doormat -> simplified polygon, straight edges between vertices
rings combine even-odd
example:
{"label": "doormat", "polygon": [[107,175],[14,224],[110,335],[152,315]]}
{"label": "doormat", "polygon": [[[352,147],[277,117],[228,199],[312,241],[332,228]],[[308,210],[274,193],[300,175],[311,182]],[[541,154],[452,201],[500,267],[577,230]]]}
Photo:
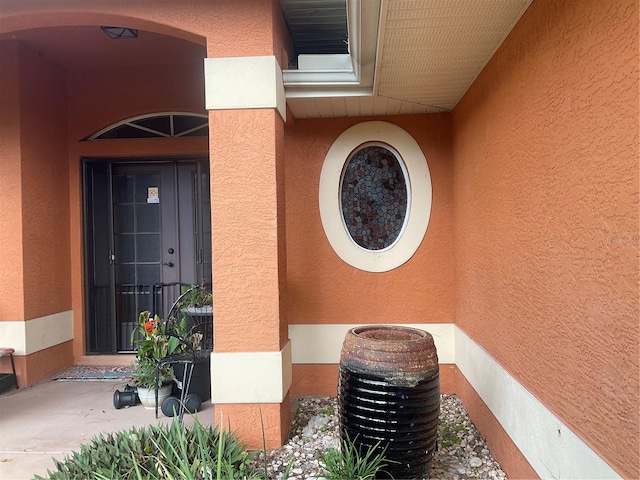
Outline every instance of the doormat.
{"label": "doormat", "polygon": [[132,378],[132,370],[130,366],[75,366],[66,369],[56,375],[51,379],[59,381],[89,381],[126,380]]}

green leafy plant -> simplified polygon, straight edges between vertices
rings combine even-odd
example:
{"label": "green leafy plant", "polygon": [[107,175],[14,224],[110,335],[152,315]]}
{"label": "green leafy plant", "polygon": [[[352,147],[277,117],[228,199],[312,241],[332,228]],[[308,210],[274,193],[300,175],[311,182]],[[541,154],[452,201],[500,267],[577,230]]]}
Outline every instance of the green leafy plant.
{"label": "green leafy plant", "polygon": [[334,415],[335,411],[333,405],[329,405],[320,410],[320,414],[330,417],[331,417]]}
{"label": "green leafy plant", "polygon": [[[133,370],[132,374],[134,383],[137,386],[152,389],[156,388],[156,368],[158,364],[157,360],[149,358],[144,357],[135,359],[133,365]],[[158,386],[166,385],[176,380],[175,374],[173,370],[170,366],[164,366],[158,369]]]}
{"label": "green leafy plant", "polygon": [[152,319],[150,311],[144,311],[139,314],[138,324],[131,334],[131,340],[137,348],[137,354],[138,358],[149,358],[160,359],[173,354],[180,352],[181,346],[180,334],[182,329],[186,334],[186,322],[182,325],[173,326],[161,319],[156,314]]}
{"label": "green leafy plant", "polygon": [[378,471],[382,471],[391,461],[385,459],[386,449],[386,445],[383,449],[380,442],[368,448],[359,447],[347,435],[342,444],[342,451],[337,450],[332,448],[325,451],[321,454],[320,459],[328,473],[324,476],[326,480],[367,480],[374,479]]}
{"label": "green leafy plant", "polygon": [[[78,452],[73,452],[61,461],[54,459],[55,470],[48,470],[46,478],[58,480],[76,478],[113,479],[118,480],[139,479],[183,479],[187,480],[204,479],[258,479],[250,463],[257,452],[249,452],[238,439],[235,433],[222,430],[215,426],[202,426],[196,419],[192,428],[186,428],[175,419],[171,424],[160,424],[108,434],[102,434],[93,438],[90,443],[82,446]],[[39,480],[43,477],[35,476]]]}
{"label": "green leafy plant", "polygon": [[212,294],[206,289],[204,285],[192,285],[189,287],[181,287],[182,298],[181,296],[180,306],[185,307],[199,307],[211,305],[213,304]]}
{"label": "green leafy plant", "polygon": [[[157,315],[152,317],[150,311],[144,311],[139,314],[138,324],[131,334],[131,341],[136,347],[136,360],[133,365],[133,376],[135,385],[148,388],[155,388],[155,370],[160,360],[168,356],[198,350],[203,335],[197,333],[187,334],[187,323],[185,319],[171,319],[164,321]],[[160,367],[158,371],[158,385],[163,385],[175,380],[173,369],[168,363]]]}
{"label": "green leafy plant", "polygon": [[441,422],[438,426],[438,432],[439,444],[441,448],[446,448],[455,445],[461,444],[462,438],[468,434],[467,428],[460,424]]}

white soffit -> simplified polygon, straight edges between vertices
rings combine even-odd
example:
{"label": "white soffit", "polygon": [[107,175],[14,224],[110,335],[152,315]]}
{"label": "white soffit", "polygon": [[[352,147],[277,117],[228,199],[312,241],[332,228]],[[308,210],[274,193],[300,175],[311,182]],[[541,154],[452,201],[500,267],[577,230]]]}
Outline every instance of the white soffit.
{"label": "white soffit", "polygon": [[[322,69],[323,61],[317,62],[316,69],[283,71],[288,105],[295,118],[310,118],[440,112],[452,110],[499,47],[533,0],[347,0],[348,23],[353,71],[330,69],[331,62],[326,63],[327,69]],[[375,51],[375,62],[371,57],[372,46]],[[302,65],[309,65],[306,58]]]}

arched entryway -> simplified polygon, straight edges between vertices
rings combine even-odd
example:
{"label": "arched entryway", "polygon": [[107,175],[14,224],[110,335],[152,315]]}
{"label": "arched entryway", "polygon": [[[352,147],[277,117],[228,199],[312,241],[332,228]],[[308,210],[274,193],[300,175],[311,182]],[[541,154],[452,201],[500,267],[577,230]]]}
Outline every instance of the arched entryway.
{"label": "arched entryway", "polygon": [[[15,125],[17,135],[11,136],[1,171],[3,179],[21,186],[12,198],[11,189],[3,189],[9,202],[18,202],[22,208],[7,213],[9,223],[23,224],[22,235],[13,235],[7,254],[9,263],[16,263],[5,280],[17,294],[0,305],[3,316],[25,322],[21,338],[11,339],[11,343],[21,345],[17,361],[22,383],[29,384],[96,353],[113,353],[130,350],[117,326],[136,319],[134,310],[148,305],[135,301],[127,308],[116,308],[115,285],[124,281],[115,277],[115,262],[96,249],[104,240],[114,258],[127,258],[128,252],[115,252],[114,208],[134,208],[132,204],[121,207],[112,201],[118,190],[118,179],[161,177],[172,201],[148,205],[152,208],[161,206],[173,214],[173,221],[165,220],[164,230],[187,228],[183,247],[166,245],[165,252],[172,247],[180,258],[164,277],[148,278],[150,284],[211,282],[208,143],[208,116],[204,106],[204,75],[201,67],[207,54],[203,37],[146,19],[116,15],[106,12],[88,11],[84,13],[42,12],[25,10],[24,14],[3,18],[0,35],[3,76],[2,102],[7,124]],[[94,271],[107,272],[108,300],[95,293]],[[137,33],[129,38],[112,38],[102,26],[122,25]],[[93,210],[96,193],[110,205],[106,210]],[[152,257],[141,255],[142,271],[157,268],[145,261]],[[45,335],[28,336],[32,324]],[[137,243],[154,235],[143,230]],[[137,286],[143,279],[134,275],[133,281]],[[147,212],[140,219],[156,218]],[[160,259],[159,266],[172,260]]]}
{"label": "arched entryway", "polygon": [[[78,2],[63,0],[34,8],[22,1],[3,4],[0,28],[3,44],[0,53],[1,78],[2,128],[6,128],[10,152],[0,163],[0,178],[8,178],[7,198],[19,208],[8,208],[0,226],[20,225],[15,236],[0,234],[8,246],[0,260],[10,259],[11,271],[0,286],[18,290],[14,298],[0,303],[0,318],[16,318],[22,328],[26,322],[36,327],[38,341],[21,350],[19,365],[30,384],[74,363],[103,362],[100,356],[86,354],[83,189],[83,159],[98,159],[118,168],[123,160],[149,165],[159,161],[207,158],[212,177],[220,180],[211,183],[214,274],[213,287],[216,348],[212,356],[212,382],[219,386],[213,403],[222,404],[233,425],[252,445],[261,443],[260,420],[262,416],[268,446],[277,445],[287,436],[290,411],[291,360],[284,301],[286,270],[284,215],[284,143],[285,95],[281,67],[287,65],[291,44],[278,0],[160,2],[151,8],[146,2]],[[132,138],[87,142],[87,137],[125,119],[161,112],[190,112],[208,115],[210,137]],[[138,31],[122,38],[110,38],[101,26],[115,26]],[[265,388],[247,390],[256,377],[265,380]],[[233,368],[223,366],[231,360]]]}

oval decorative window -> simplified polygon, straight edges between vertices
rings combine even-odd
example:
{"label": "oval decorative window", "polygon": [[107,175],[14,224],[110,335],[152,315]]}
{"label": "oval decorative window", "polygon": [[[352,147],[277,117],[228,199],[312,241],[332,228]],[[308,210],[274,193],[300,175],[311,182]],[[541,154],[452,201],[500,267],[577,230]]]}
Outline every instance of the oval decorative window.
{"label": "oval decorative window", "polygon": [[345,164],[341,185],[341,206],[344,225],[354,242],[366,250],[382,250],[391,246],[399,237],[404,227],[407,216],[408,194],[405,169],[396,152],[386,146],[377,144],[370,144],[362,146],[352,154]]}
{"label": "oval decorative window", "polygon": [[326,236],[337,255],[348,264],[365,271],[382,272],[397,268],[409,260],[417,250],[425,235],[430,217],[432,196],[431,177],[425,157],[416,141],[403,128],[387,122],[373,121],[358,124],[344,131],[334,142],[325,158],[320,177],[319,200],[321,220]]}

